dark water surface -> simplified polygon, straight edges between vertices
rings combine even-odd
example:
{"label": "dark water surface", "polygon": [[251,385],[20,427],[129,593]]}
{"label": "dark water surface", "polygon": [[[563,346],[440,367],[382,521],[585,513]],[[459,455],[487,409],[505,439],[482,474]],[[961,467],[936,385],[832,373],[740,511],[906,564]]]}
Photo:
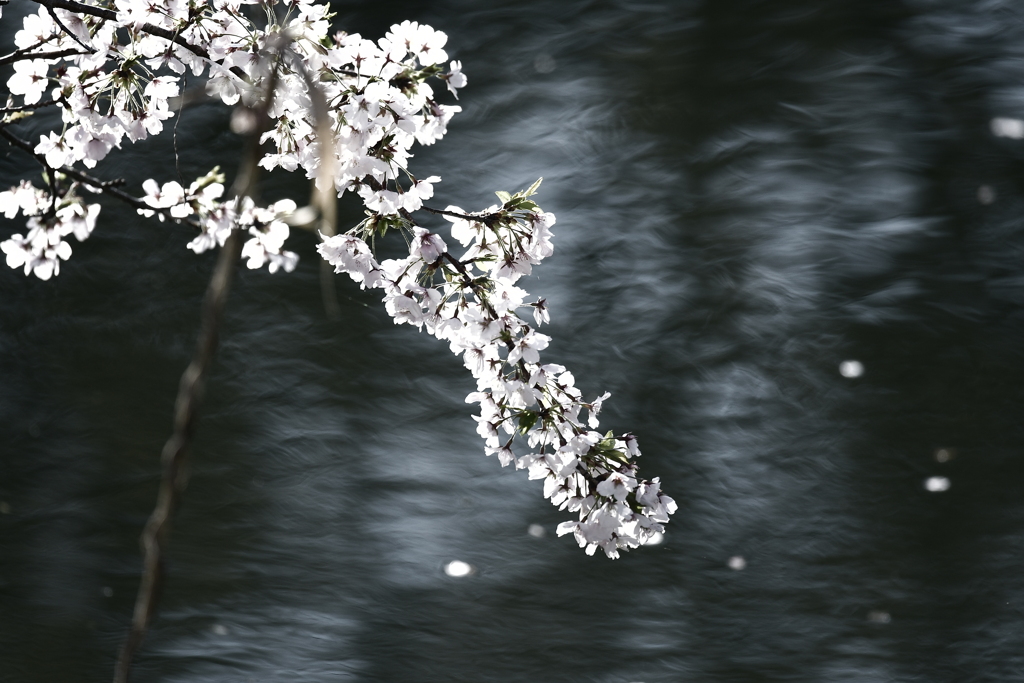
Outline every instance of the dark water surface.
{"label": "dark water surface", "polygon": [[[682,506],[663,543],[608,562],[552,534],[562,516],[541,499],[540,486],[484,457],[464,398],[473,382],[443,343],[392,324],[374,298],[339,278],[342,321],[324,319],[312,235],[291,239],[303,259],[295,274],[239,273],[194,455],[193,478],[175,528],[163,606],[136,667],[136,681],[432,681],[756,682],[1007,681],[1024,679],[1024,142],[992,136],[992,117],[1024,117],[1024,5],[1008,0],[589,1],[336,3],[337,24],[376,38],[395,20],[414,18],[446,31],[471,80],[446,140],[417,154],[413,170],[444,177],[436,202],[485,207],[496,189],[515,190],[544,175],[541,204],[558,215],[555,255],[525,285],[552,302],[550,360],[570,365],[586,393],[613,391],[603,425],[641,435],[643,472],[659,475]],[[136,540],[153,503],[176,384],[194,343],[200,299],[214,258],[186,251],[187,232],[106,204],[99,228],[50,283],[0,269],[0,681],[107,681],[130,614],[140,563]],[[222,106],[187,108],[177,134],[186,179],[238,158]],[[104,173],[174,180],[168,135],[118,152]],[[266,197],[305,196],[305,181],[279,172],[265,182]],[[0,187],[23,178],[26,159],[15,153],[0,158]],[[13,0],[0,28],[6,46],[28,2]],[[475,575],[452,579],[441,570],[451,559],[472,563]],[[839,363],[855,358],[866,368],[859,379],[840,376]],[[949,491],[927,492],[928,477],[948,477]],[[341,220],[359,219],[350,202]]]}

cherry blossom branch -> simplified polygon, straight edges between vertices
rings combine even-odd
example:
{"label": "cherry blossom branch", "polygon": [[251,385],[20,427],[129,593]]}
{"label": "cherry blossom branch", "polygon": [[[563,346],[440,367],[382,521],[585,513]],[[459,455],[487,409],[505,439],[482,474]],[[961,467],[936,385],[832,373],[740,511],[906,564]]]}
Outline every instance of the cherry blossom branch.
{"label": "cherry blossom branch", "polygon": [[471,281],[471,277],[469,274],[465,264],[460,260],[452,256],[446,251],[442,256],[443,259],[453,265],[460,274],[469,281]]}
{"label": "cherry blossom branch", "polygon": [[[199,224],[192,220],[174,217],[167,208],[155,208],[142,200],[118,188],[127,182],[122,178],[104,181],[67,166],[54,170],[127,204],[138,210],[151,211],[163,214],[172,220],[199,229]],[[4,128],[0,127],[0,136],[6,139],[13,145],[29,153],[46,168],[50,168],[46,163],[44,156],[36,153],[30,143],[16,136]]]}
{"label": "cherry blossom branch", "polygon": [[481,217],[444,210],[436,209],[425,205],[421,207],[421,209],[434,214],[448,216],[465,220],[479,220]]}
{"label": "cherry blossom branch", "polygon": [[[30,0],[50,9],[58,8],[111,20],[116,21],[117,15],[115,11],[84,4],[71,0]],[[204,48],[192,44],[175,32],[146,23],[138,27],[143,32],[166,39],[183,47],[196,55],[205,59],[210,60],[209,52]],[[248,77],[240,68],[234,67],[230,71],[248,82]]]}
{"label": "cherry blossom branch", "polygon": [[423,205],[421,209],[433,214],[447,216],[465,220],[481,222],[486,224],[501,216],[500,212],[476,215],[460,213],[447,210],[442,210]]}
{"label": "cherry blossom branch", "polygon": [[39,46],[38,44],[32,48],[28,48],[24,50],[19,50],[0,58],[0,65],[4,65],[24,60],[39,59],[49,59],[88,54],[92,52],[84,52],[71,48],[61,50],[37,53],[33,53],[29,50]]}
{"label": "cherry blossom branch", "polygon": [[46,6],[47,12],[60,29],[70,38],[77,43],[88,52],[85,54],[90,54],[95,51],[80,40],[62,21],[56,13],[53,7]]}
{"label": "cherry blossom branch", "polygon": [[[267,11],[265,27],[235,12],[236,3],[194,5],[160,0],[91,7],[74,0],[33,0],[44,7],[69,9],[114,20],[91,37],[103,59],[76,59],[86,78],[42,58],[18,63],[7,87],[27,105],[39,101],[52,81],[59,83],[65,109],[79,120],[40,139],[39,145],[20,144],[47,168],[48,192],[27,182],[0,194],[0,207],[8,214],[24,211],[28,233],[0,242],[9,266],[48,280],[72,253],[64,237],[88,238],[101,206],[85,204],[55,171],[79,162],[91,169],[126,137],[133,142],[161,132],[170,116],[169,99],[180,94],[178,76],[156,76],[140,62],[198,75],[210,67],[206,90],[234,108],[241,99],[251,108],[254,88],[279,77],[282,82],[274,124],[263,137],[276,148],[257,161],[264,168],[303,169],[317,184],[312,204],[319,208],[320,253],[336,272],[347,272],[361,287],[384,290],[383,304],[396,323],[412,324],[447,342],[477,380],[477,390],[466,401],[480,404],[477,431],[485,440],[485,452],[544,481],[544,496],[579,518],[559,525],[559,534],[572,533],[589,555],[601,548],[610,558],[655,539],[678,506],[660,491],[659,479],[641,480],[634,460],[640,453],[632,434],[599,433],[597,415],[607,394],[586,402],[567,368],[539,361],[551,338],[527,324],[518,311],[530,308],[538,326],[550,321],[544,299],[527,303],[528,293],[515,284],[553,251],[551,229],[556,219],[531,200],[541,181],[515,194],[496,192],[501,203],[476,212],[424,206],[440,177],[416,178],[407,167],[413,144],[429,145],[443,137],[458,106],[438,103],[426,81],[437,77],[454,96],[467,83],[457,60],[444,70],[446,34],[415,22],[396,24],[376,43],[354,34],[327,35],[329,6],[303,0],[290,0],[284,18]],[[187,247],[200,254],[244,230],[251,236],[239,252],[249,267],[292,270],[298,255],[282,250],[290,225],[315,223],[286,199],[262,209],[247,197],[226,204],[220,201],[223,177],[216,168],[185,190],[179,182],[144,181],[145,197],[133,204],[141,214],[197,218],[201,232]],[[160,554],[176,499],[171,497],[170,510],[146,547],[147,567],[156,567],[144,577],[126,660],[140,641],[155,603]],[[369,216],[347,234],[334,234],[334,201],[348,190],[360,196]],[[451,256],[442,237],[417,225],[411,215],[422,209],[450,221],[452,238],[470,249],[462,259]],[[376,261],[371,245],[390,230],[406,235],[409,257]],[[244,107],[236,109],[231,130],[252,132],[257,126]],[[25,20],[53,33],[58,25],[42,11]],[[259,44],[278,56],[269,80]],[[518,457],[512,450],[513,441],[532,450]],[[115,71],[105,71],[108,54],[118,63]],[[151,35],[171,42],[155,47]],[[260,0],[269,10],[278,0]],[[165,56],[138,58],[156,51]]]}
{"label": "cherry blossom branch", "polygon": [[39,40],[36,42],[26,47],[17,50],[9,55],[7,56],[15,55],[23,52],[30,51],[39,47],[45,44],[56,36],[51,36],[51,37],[44,39]]}
{"label": "cherry blossom branch", "polygon": [[73,12],[95,16],[113,21],[116,20],[117,13],[112,10],[76,2],[73,0],[30,0],[50,9],[57,8],[64,9]]}
{"label": "cherry blossom branch", "polygon": [[[451,255],[447,250],[440,254],[438,261],[445,261],[452,265],[463,278],[463,288],[473,292],[487,312],[495,318],[499,317],[491,305],[483,294],[481,288],[473,279],[466,265],[459,259]],[[410,214],[406,209],[401,209],[400,214],[411,224],[415,224]],[[463,217],[463,214],[445,211],[435,210],[435,212],[456,217]],[[510,342],[506,342],[507,347]],[[421,207],[425,209],[428,207]]]}
{"label": "cherry blossom branch", "polygon": [[0,108],[0,114],[16,113],[26,111],[34,110],[59,103],[59,100],[45,100],[33,104],[29,104],[18,107],[12,107]]}

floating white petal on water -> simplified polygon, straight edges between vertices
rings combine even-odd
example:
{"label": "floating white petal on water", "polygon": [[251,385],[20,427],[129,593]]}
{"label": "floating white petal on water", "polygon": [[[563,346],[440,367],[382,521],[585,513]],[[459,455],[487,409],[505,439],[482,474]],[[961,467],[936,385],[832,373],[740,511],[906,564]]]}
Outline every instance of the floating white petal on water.
{"label": "floating white petal on water", "polygon": [[444,571],[448,576],[455,577],[462,577],[467,576],[473,572],[473,567],[464,561],[454,560],[445,565]]}
{"label": "floating white petal on water", "polygon": [[664,534],[660,532],[654,532],[650,539],[646,541],[645,545],[657,545],[661,544],[664,540]]}
{"label": "floating white petal on water", "polygon": [[745,559],[741,556],[737,555],[729,558],[727,564],[730,569],[737,571],[741,571],[745,569],[747,563]]}
{"label": "floating white petal on water", "polygon": [[891,620],[891,616],[888,612],[879,610],[874,610],[869,612],[867,618],[871,623],[888,624]]}
{"label": "floating white petal on water", "polygon": [[949,489],[951,484],[950,480],[948,478],[940,476],[935,476],[927,478],[924,484],[926,490],[933,492],[943,492]]}
{"label": "floating white petal on water", "polygon": [[864,367],[862,363],[856,360],[846,360],[839,364],[839,372],[843,377],[852,378],[860,377],[864,372]]}
{"label": "floating white petal on water", "polygon": [[996,117],[991,120],[990,127],[994,136],[1013,139],[1020,139],[1024,138],[1024,120],[1004,117]]}
{"label": "floating white petal on water", "polygon": [[544,527],[538,524],[530,524],[527,531],[530,536],[537,538],[541,538],[546,535],[546,531]]}

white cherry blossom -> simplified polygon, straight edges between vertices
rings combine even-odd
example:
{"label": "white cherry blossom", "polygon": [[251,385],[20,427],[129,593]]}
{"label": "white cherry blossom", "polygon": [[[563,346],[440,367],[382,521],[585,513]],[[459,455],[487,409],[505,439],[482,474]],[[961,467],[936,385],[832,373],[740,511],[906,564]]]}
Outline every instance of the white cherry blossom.
{"label": "white cherry blossom", "polygon": [[7,84],[10,94],[23,96],[25,104],[33,104],[39,102],[49,83],[48,77],[49,65],[44,59],[34,59],[29,61],[20,61],[14,63],[14,74],[8,79]]}
{"label": "white cherry blossom", "polygon": [[[576,518],[559,526],[559,535],[571,533],[589,555],[599,548],[610,558],[659,536],[677,504],[660,491],[660,481],[640,479],[634,459],[640,455],[635,435],[598,432],[599,416],[607,393],[587,402],[566,367],[541,360],[552,339],[531,326],[550,322],[546,300],[532,300],[520,283],[553,251],[552,230],[556,219],[531,200],[539,184],[516,194],[498,192],[499,203],[473,213],[451,205],[441,212],[463,254],[453,254],[439,230],[411,215],[423,211],[441,178],[413,174],[414,148],[441,140],[459,107],[439,102],[431,83],[456,97],[468,80],[458,59],[448,63],[447,34],[416,22],[396,23],[377,43],[356,34],[330,34],[329,5],[308,0],[266,1],[265,22],[257,23],[242,8],[256,0],[94,0],[91,6],[116,11],[116,20],[54,9],[72,35],[66,35],[44,8],[25,17],[14,39],[17,48],[65,53],[65,57],[16,59],[7,89],[29,106],[40,105],[48,89],[61,114],[59,127],[42,133],[32,149],[51,167],[43,189],[25,182],[0,194],[0,211],[7,220],[24,215],[27,230],[0,242],[9,266],[47,280],[71,254],[70,236],[85,240],[94,229],[100,208],[77,197],[78,187],[109,193],[109,186],[99,181],[77,182],[76,163],[93,169],[115,149],[161,133],[175,114],[171,99],[180,95],[179,75],[205,76],[205,90],[229,106],[257,106],[274,83],[269,127],[260,140],[273,148],[259,160],[260,167],[303,173],[321,191],[358,196],[368,217],[346,234],[323,236],[317,251],[338,273],[347,273],[361,288],[378,290],[395,324],[410,324],[446,342],[476,380],[477,389],[466,400],[480,406],[475,419],[486,453],[542,482],[544,497]],[[140,197],[126,196],[140,215],[186,224],[197,232],[185,246],[198,254],[224,244],[234,230],[246,233],[241,255],[248,268],[291,271],[299,258],[285,248],[296,203],[286,199],[262,208],[249,197],[223,199],[225,178],[216,169],[188,185],[169,178],[143,180]],[[387,233],[403,233],[409,254],[378,262],[370,245]],[[174,33],[180,42],[173,42],[146,25]],[[314,101],[326,101],[326,112],[315,112]]]}
{"label": "white cherry blossom", "polygon": [[450,70],[448,74],[441,76],[445,81],[449,91],[458,99],[458,89],[465,87],[468,82],[466,75],[462,73],[462,65],[461,61],[455,60],[450,63]]}

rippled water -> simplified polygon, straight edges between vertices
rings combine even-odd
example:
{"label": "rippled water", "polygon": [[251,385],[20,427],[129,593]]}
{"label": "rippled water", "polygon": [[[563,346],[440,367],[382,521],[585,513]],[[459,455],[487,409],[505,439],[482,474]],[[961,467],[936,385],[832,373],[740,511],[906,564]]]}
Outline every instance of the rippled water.
{"label": "rippled water", "polygon": [[[339,279],[342,320],[324,319],[312,236],[293,238],[303,262],[292,275],[240,272],[194,455],[192,481],[174,531],[169,583],[136,671],[136,681],[957,681],[1014,681],[1024,668],[1024,437],[1021,340],[1024,336],[1024,142],[993,137],[992,117],[1024,117],[1024,7],[1009,1],[590,1],[446,2],[335,3],[338,24],[374,37],[403,17],[445,29],[471,80],[447,139],[418,153],[414,167],[444,177],[437,203],[484,206],[495,189],[517,190],[543,174],[542,206],[558,214],[556,253],[526,285],[553,303],[551,360],[570,365],[586,393],[613,391],[603,424],[641,435],[643,472],[659,475],[682,506],[662,545],[635,551],[616,562],[588,557],[552,530],[562,516],[542,500],[538,485],[484,457],[463,397],[473,382],[442,343],[391,323],[372,296]],[[153,502],[177,379],[194,345],[200,298],[213,262],[183,249],[189,234],[107,205],[97,232],[49,284],[0,271],[0,681],[91,681],[108,679],[138,583],[137,537]],[[185,178],[238,157],[223,108],[205,105],[186,110],[177,133]],[[172,141],[167,137],[120,152],[107,173],[171,180]],[[305,182],[277,173],[264,183],[267,197],[305,196]],[[0,157],[0,186],[22,178],[23,156]],[[25,4],[5,7],[4,45]],[[473,565],[469,577],[445,575],[453,559]],[[848,359],[862,363],[863,375],[845,378],[838,369]],[[949,481],[947,491],[926,490],[935,476]]]}

